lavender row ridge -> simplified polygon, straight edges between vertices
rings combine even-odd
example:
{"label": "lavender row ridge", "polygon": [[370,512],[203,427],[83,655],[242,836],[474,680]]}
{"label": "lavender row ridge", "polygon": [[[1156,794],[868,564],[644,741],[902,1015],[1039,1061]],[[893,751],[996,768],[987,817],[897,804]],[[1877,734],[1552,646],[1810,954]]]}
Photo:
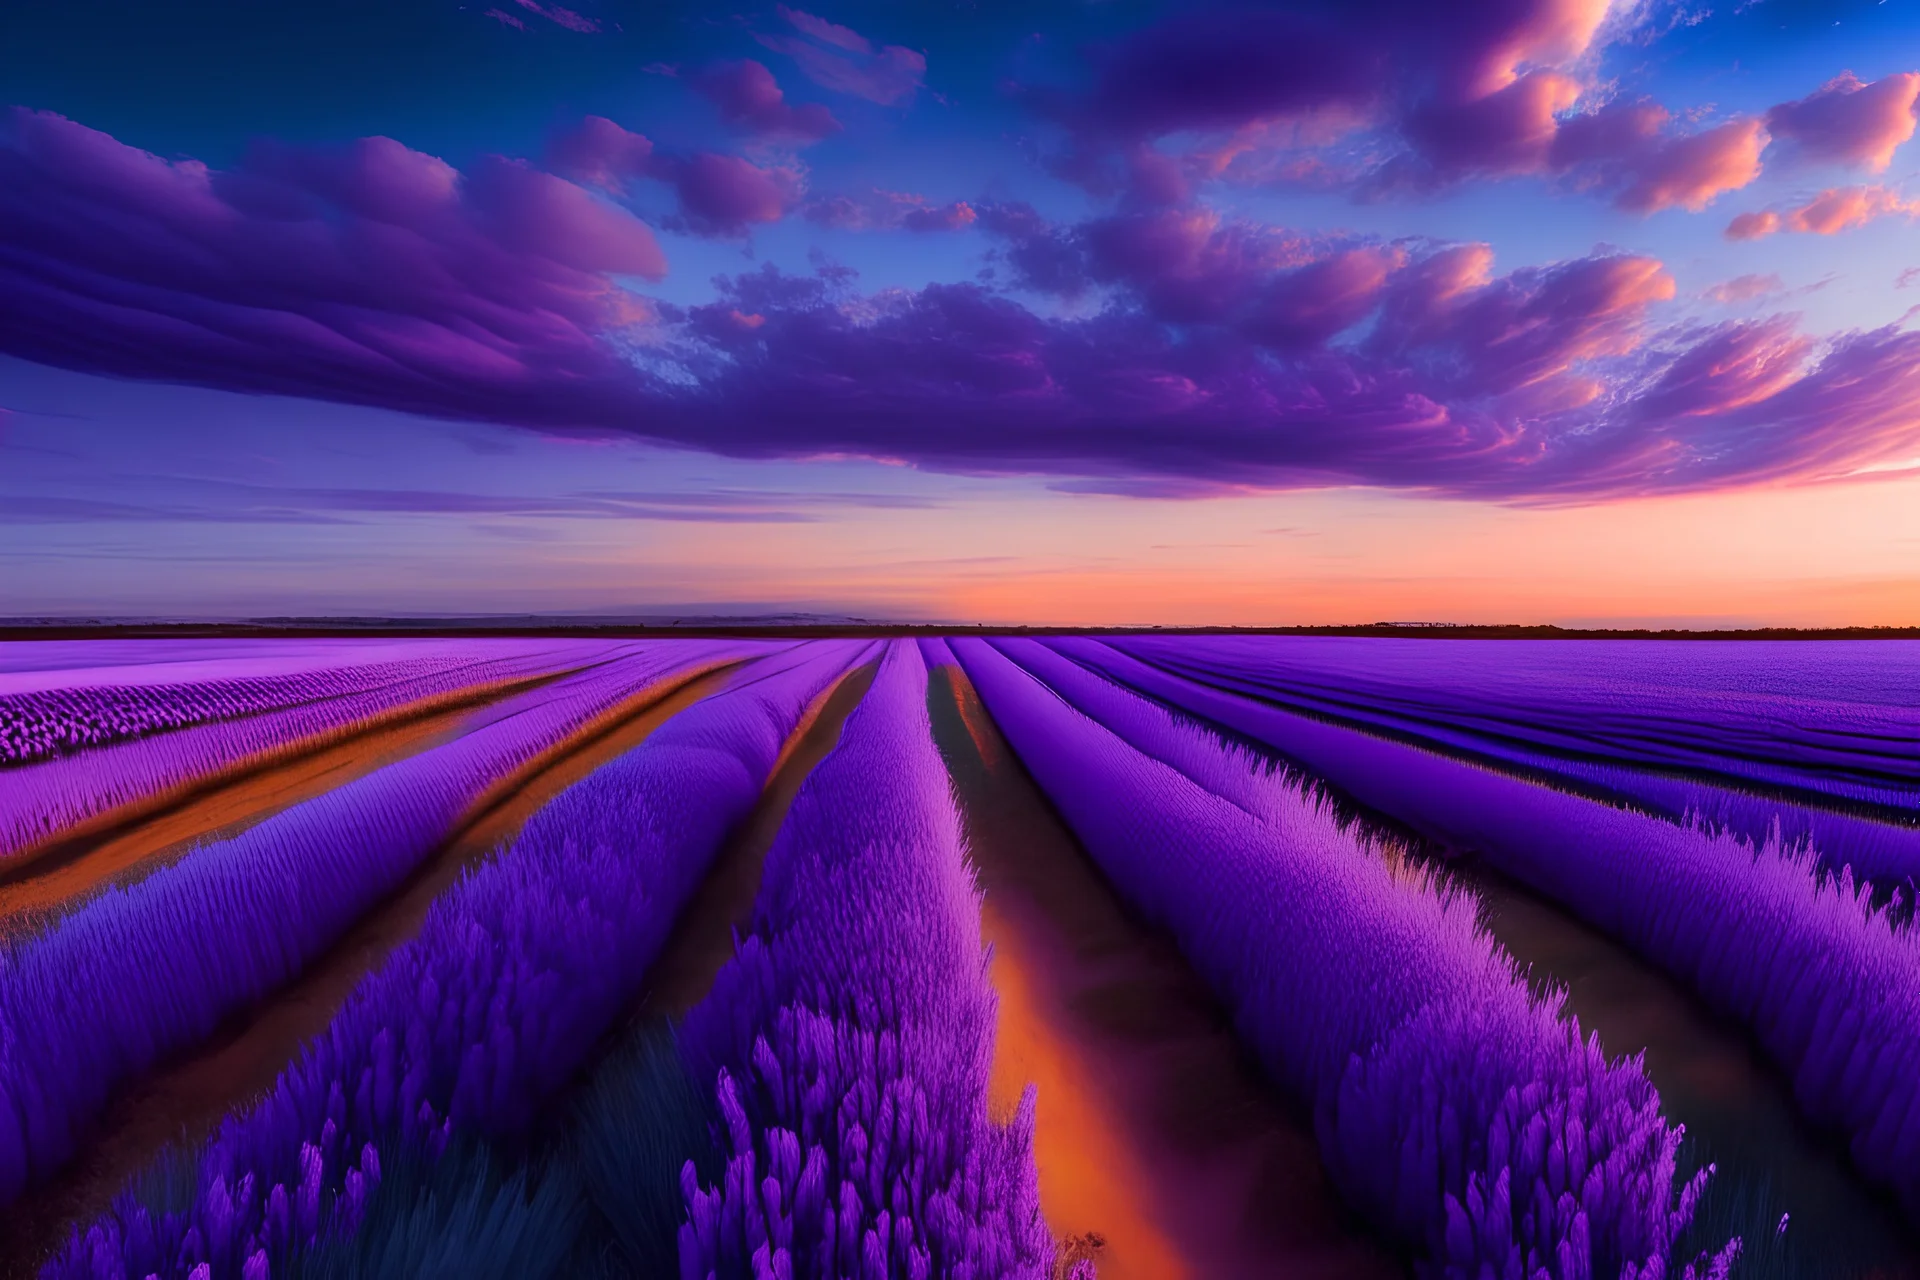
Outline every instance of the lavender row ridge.
{"label": "lavender row ridge", "polygon": [[1672,1257],[1707,1175],[1675,1185],[1679,1133],[1660,1118],[1658,1096],[1636,1060],[1609,1061],[1554,999],[1535,1000],[1510,960],[1478,926],[1473,903],[1366,851],[1323,805],[1298,790],[1262,802],[1262,817],[1205,788],[1160,758],[1229,751],[1200,732],[1110,686],[1101,713],[1163,743],[1152,756],[1129,745],[982,640],[955,640],[951,644],[1012,747],[1105,872],[1134,907],[1169,929],[1278,1084],[1313,1108],[1323,1157],[1339,1189],[1370,1218],[1417,1253],[1423,1273],[1439,1276],[1724,1275],[1739,1245],[1684,1264]]}

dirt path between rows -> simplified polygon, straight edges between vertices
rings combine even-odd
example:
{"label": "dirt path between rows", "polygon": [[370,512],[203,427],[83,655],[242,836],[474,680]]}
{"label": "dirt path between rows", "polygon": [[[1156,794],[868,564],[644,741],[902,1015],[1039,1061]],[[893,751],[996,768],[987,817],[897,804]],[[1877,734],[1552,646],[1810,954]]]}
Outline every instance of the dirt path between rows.
{"label": "dirt path between rows", "polygon": [[494,682],[415,702],[343,729],[292,743],[92,818],[0,863],[0,934],[31,930],[45,915],[110,883],[131,881],[181,856],[198,843],[230,837],[282,810],[459,735],[461,722],[476,709],[559,678],[545,675],[513,681]]}
{"label": "dirt path between rows", "polygon": [[863,698],[878,673],[877,660],[846,673],[813,702],[785,746],[751,814],[723,845],[706,877],[680,915],[649,972],[644,996],[635,1017],[640,1020],[664,1016],[677,1020],[707,995],[724,964],[734,956],[734,933],[746,934],[761,881],[765,860],[796,795],[814,768],[837,746],[848,716]]}
{"label": "dirt path between rows", "polygon": [[[1536,990],[1550,982],[1568,989],[1567,1007],[1613,1057],[1644,1051],[1646,1067],[1669,1119],[1680,1122],[1720,1172],[1702,1207],[1703,1228],[1742,1234],[1747,1244],[1737,1274],[1751,1277],[1804,1276],[1832,1280],[1920,1280],[1920,1242],[1902,1223],[1891,1203],[1871,1190],[1845,1161],[1839,1143],[1814,1131],[1796,1112],[1790,1085],[1753,1048],[1740,1028],[1723,1024],[1671,978],[1567,912],[1482,864],[1470,862],[1450,868],[1485,902],[1484,916],[1494,937],[1530,971]],[[1775,1238],[1780,1214],[1791,1214],[1786,1236]]]}
{"label": "dirt path between rows", "polygon": [[528,763],[478,801],[459,830],[384,903],[374,909],[294,982],[225,1027],[196,1051],[124,1092],[104,1118],[91,1144],[65,1174],[0,1212],[0,1277],[25,1280],[66,1236],[71,1226],[101,1214],[127,1179],[147,1167],[166,1145],[204,1142],[225,1115],[268,1090],[304,1044],[326,1028],[358,981],[419,930],[433,901],[465,872],[511,840],[534,813],[561,791],[640,743],[676,712],[726,687],[740,667],[739,663],[669,676],[588,726],[561,746]]}
{"label": "dirt path between rows", "polygon": [[1035,1149],[1042,1206],[1067,1262],[1093,1255],[1102,1280],[1234,1280],[1274,1276],[1361,1279],[1404,1276],[1404,1266],[1343,1209],[1326,1178],[1308,1122],[1266,1084],[1223,1012],[1168,938],[1133,918],[1014,757],[962,671],[942,665],[932,671],[930,701],[935,737],[952,773],[983,895],[983,934],[994,950],[992,976],[1000,1001],[991,1101],[1002,1114],[1012,1111],[1027,1081],[1039,1086]]}

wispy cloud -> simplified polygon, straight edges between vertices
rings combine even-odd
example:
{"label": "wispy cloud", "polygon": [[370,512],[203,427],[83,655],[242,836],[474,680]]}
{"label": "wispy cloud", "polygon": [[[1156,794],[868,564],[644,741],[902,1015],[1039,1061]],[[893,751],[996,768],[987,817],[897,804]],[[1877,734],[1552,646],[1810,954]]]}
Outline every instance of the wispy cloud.
{"label": "wispy cloud", "polygon": [[796,34],[756,33],[754,38],[765,47],[792,58],[802,72],[823,88],[885,105],[896,105],[910,100],[923,83],[927,64],[923,54],[899,45],[878,46],[850,28],[783,5],[776,10]]}
{"label": "wispy cloud", "polygon": [[1912,200],[1885,186],[1850,186],[1823,190],[1812,198],[1781,210],[1765,210],[1738,214],[1724,231],[1729,240],[1741,241],[1759,239],[1785,230],[1827,236],[1859,228],[1886,216],[1913,217],[1920,212],[1920,200]]}
{"label": "wispy cloud", "polygon": [[[361,524],[370,516],[441,516],[516,517],[532,521],[597,520],[767,524],[815,523],[852,509],[900,510],[928,508],[937,503],[907,495],[726,489],[683,491],[591,490],[536,496],[426,489],[285,487],[180,477],[163,479],[172,496],[163,501],[141,499],[137,494],[114,499],[32,495],[0,495],[0,523],[21,524],[103,522],[322,524]],[[485,525],[492,532],[521,526]]]}

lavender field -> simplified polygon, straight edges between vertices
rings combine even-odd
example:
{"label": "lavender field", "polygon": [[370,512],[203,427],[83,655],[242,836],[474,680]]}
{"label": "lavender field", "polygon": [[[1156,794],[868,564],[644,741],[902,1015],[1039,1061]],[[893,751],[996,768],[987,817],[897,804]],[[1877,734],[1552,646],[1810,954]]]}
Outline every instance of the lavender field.
{"label": "lavender field", "polygon": [[463,1277],[906,1278],[1446,1277],[1452,1280],[1920,1279],[1920,642],[1551,641],[1093,634],[819,639],[429,639],[52,641],[0,644],[0,1275],[78,1280]]}

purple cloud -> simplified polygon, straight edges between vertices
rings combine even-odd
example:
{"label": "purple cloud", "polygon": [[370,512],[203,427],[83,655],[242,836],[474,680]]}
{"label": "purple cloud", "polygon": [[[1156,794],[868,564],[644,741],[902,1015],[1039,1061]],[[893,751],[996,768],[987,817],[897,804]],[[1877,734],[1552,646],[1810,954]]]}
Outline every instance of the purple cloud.
{"label": "purple cloud", "polygon": [[1573,172],[1578,180],[1611,188],[1620,207],[1643,213],[1676,206],[1698,211],[1723,193],[1744,187],[1759,177],[1767,133],[1760,120],[1740,118],[1690,135],[1671,135],[1667,130],[1670,114],[1656,103],[1613,104],[1559,124],[1549,155],[1552,168]]}
{"label": "purple cloud", "polygon": [[[1354,347],[1315,347],[1282,360],[1237,335],[1181,333],[1133,309],[1109,308],[1088,321],[1050,321],[974,286],[936,286],[851,309],[833,304],[823,288],[769,272],[732,281],[722,301],[687,313],[686,328],[719,352],[681,408],[708,431],[708,446],[745,454],[861,453],[968,471],[1078,474],[1073,487],[1167,494],[1348,482],[1551,503],[1843,473],[1920,444],[1920,411],[1900,398],[1920,388],[1920,336],[1887,331],[1844,338],[1820,355],[1784,321],[1667,332],[1649,326],[1649,308],[1673,295],[1672,280],[1651,260],[1607,256],[1488,279],[1485,248],[1469,245],[1398,270],[1381,293],[1373,331]],[[750,329],[732,322],[737,313],[759,317]]]}
{"label": "purple cloud", "polygon": [[1736,215],[1724,233],[1731,240],[1753,240],[1786,230],[1822,235],[1833,235],[1863,226],[1880,218],[1895,215],[1911,218],[1920,214],[1920,201],[1910,200],[1889,188],[1878,186],[1855,186],[1826,189],[1801,204],[1781,212],[1766,210]]}
{"label": "purple cloud", "polygon": [[645,314],[645,301],[614,284],[612,276],[662,277],[667,264],[650,230],[632,215],[551,174],[499,157],[484,158],[466,173],[382,137],[327,151],[263,146],[231,171],[163,160],[55,115],[15,110],[0,133],[0,346],[27,359],[102,372],[440,411],[455,386],[462,395],[536,405],[552,388],[604,376],[612,363],[605,339]]}
{"label": "purple cloud", "polygon": [[[1587,60],[1609,9],[1608,0],[1522,0],[1463,8],[1414,4],[1404,0],[1359,0],[1315,17],[1263,9],[1214,8],[1188,12],[1123,39],[1098,58],[1094,83],[1085,93],[1026,89],[1026,99],[1072,134],[1067,150],[1054,158],[1055,171],[1099,194],[1122,190],[1145,203],[1179,203],[1192,177],[1252,174],[1257,181],[1312,181],[1328,173],[1316,152],[1338,143],[1346,147],[1337,184],[1373,193],[1431,189],[1473,176],[1542,175],[1607,192],[1624,208],[1646,213],[1675,205],[1693,209],[1756,178],[1767,133],[1760,120],[1738,119],[1696,132],[1681,132],[1656,103],[1581,107],[1600,93]],[[1192,132],[1220,136],[1190,152],[1184,168],[1142,143]]]}
{"label": "purple cloud", "polygon": [[752,224],[777,222],[797,205],[805,187],[797,169],[789,167],[762,167],[740,157],[715,153],[702,153],[686,158],[656,157],[654,172],[674,185],[680,197],[682,215],[691,229],[704,234],[724,235],[741,234]]}
{"label": "purple cloud", "polygon": [[[1070,488],[1169,494],[1352,483],[1526,502],[1561,502],[1840,475],[1920,451],[1920,336],[1889,328],[1818,343],[1778,317],[1713,326],[1663,319],[1675,282],[1655,259],[1610,253],[1496,275],[1488,246],[1423,247],[1293,234],[1192,208],[1142,209],[1060,226],[1019,205],[983,205],[977,217],[1029,288],[1082,295],[1078,318],[1044,314],[977,284],[855,294],[844,271],[803,279],[768,269],[720,281],[714,301],[691,308],[644,300],[614,282],[665,271],[646,226],[581,186],[515,161],[484,159],[463,172],[383,138],[331,150],[260,146],[230,171],[156,158],[53,115],[17,112],[0,142],[0,351],[86,371],[325,399],[548,430],[618,433],[739,456],[866,455],[959,472],[1043,474]],[[660,160],[640,136],[593,121],[556,151],[617,182]],[[709,214],[747,220],[762,205],[732,203],[729,170]],[[332,495],[327,511],[415,498]],[[476,499],[478,514],[516,514]]]}
{"label": "purple cloud", "polygon": [[822,88],[890,106],[910,99],[924,83],[925,55],[898,45],[877,47],[854,30],[781,4],[777,12],[800,35],[794,36],[757,33],[754,38],[765,47],[792,58],[801,71]]}
{"label": "purple cloud", "polygon": [[574,129],[556,138],[549,150],[548,164],[569,178],[620,193],[632,180],[653,179],[672,185],[680,199],[678,228],[704,235],[729,236],[742,234],[752,225],[778,221],[797,206],[806,188],[801,170],[792,164],[758,165],[742,157],[720,153],[670,154],[656,150],[650,140],[602,117],[590,116]]}
{"label": "purple cloud", "polygon": [[923,509],[935,505],[924,499],[897,495],[733,489],[667,492],[600,490],[531,496],[439,490],[287,487],[196,481],[193,501],[117,501],[42,495],[9,495],[0,501],[0,524],[151,522],[302,524],[344,525],[358,523],[354,515],[454,515],[708,523],[815,523],[843,509]]}
{"label": "purple cloud", "polygon": [[1183,14],[1115,45],[1104,57],[1094,89],[1084,102],[1060,102],[1056,107],[1082,127],[1132,136],[1158,136],[1183,130],[1231,128],[1250,121],[1276,119],[1342,108],[1357,112],[1370,108],[1383,90],[1384,59],[1368,43],[1352,40],[1334,23],[1318,18],[1266,9],[1224,9]]}
{"label": "purple cloud", "polygon": [[872,45],[867,39],[851,29],[806,12],[793,10],[779,5],[778,11],[792,26],[819,42],[855,54],[865,55],[872,53]]}
{"label": "purple cloud", "polygon": [[1785,292],[1786,286],[1779,276],[1773,273],[1761,274],[1756,273],[1739,276],[1706,290],[1704,296],[1709,300],[1723,304],[1735,304],[1777,295]]}
{"label": "purple cloud", "polygon": [[837,194],[810,200],[805,207],[805,216],[815,224],[836,229],[857,231],[902,229],[918,232],[956,231],[974,225],[978,212],[967,201],[952,201],[939,206],[918,194],[875,189],[863,196]]}
{"label": "purple cloud", "polygon": [[1777,105],[1768,111],[1765,121],[1775,137],[1791,144],[1808,158],[1863,167],[1881,173],[1889,166],[1894,150],[1914,135],[1916,98],[1920,98],[1920,73],[1906,71],[1866,84],[1848,70],[1805,98]]}
{"label": "purple cloud", "polygon": [[821,104],[790,105],[772,74],[764,65],[751,59],[714,65],[699,76],[695,85],[718,106],[722,119],[736,128],[764,137],[814,143],[842,131],[841,123]]}
{"label": "purple cloud", "polygon": [[[523,10],[536,14],[565,29],[584,34],[598,33],[601,29],[601,23],[572,10],[556,5],[544,5],[535,0],[515,0],[516,4]],[[512,24],[524,28],[524,24],[516,22]]]}
{"label": "purple cloud", "polygon": [[550,146],[546,162],[557,172],[608,191],[618,191],[628,180],[649,176],[652,171],[654,146],[649,138],[629,131],[604,116],[586,116],[577,127],[556,136]]}

